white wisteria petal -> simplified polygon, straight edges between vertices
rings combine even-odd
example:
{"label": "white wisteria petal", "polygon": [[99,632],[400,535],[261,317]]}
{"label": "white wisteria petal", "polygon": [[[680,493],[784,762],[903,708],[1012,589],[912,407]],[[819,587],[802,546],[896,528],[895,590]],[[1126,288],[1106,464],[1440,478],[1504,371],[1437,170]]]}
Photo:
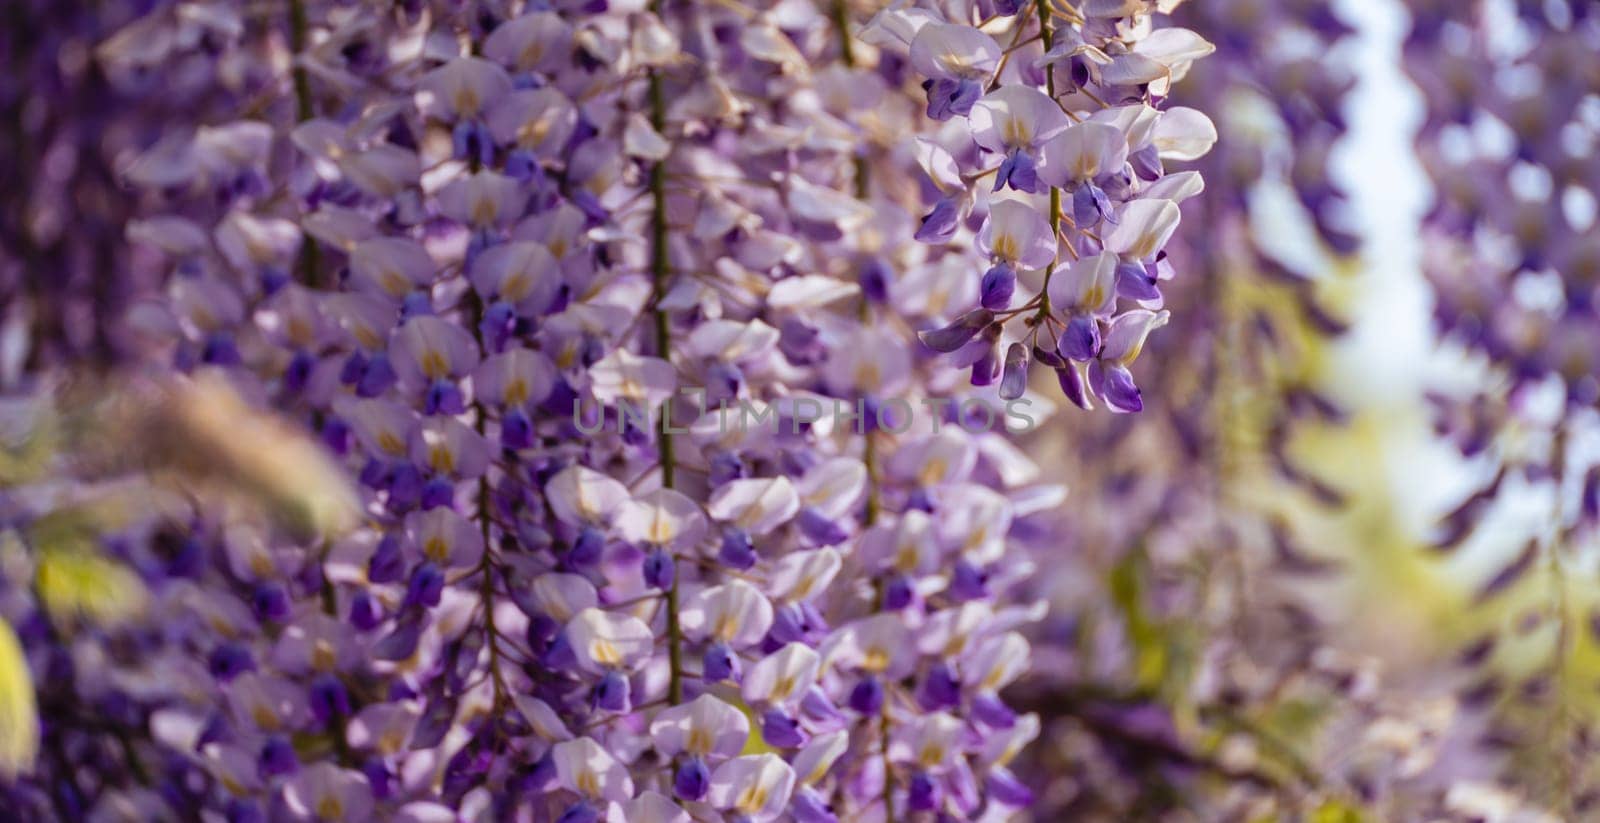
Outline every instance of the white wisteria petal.
{"label": "white wisteria petal", "polygon": [[1192,30],[1178,27],[1167,27],[1154,30],[1133,45],[1132,51],[1154,59],[1171,69],[1173,83],[1184,77],[1192,63],[1215,52],[1216,46]]}
{"label": "white wisteria petal", "polygon": [[715,756],[720,760],[738,755],[747,742],[750,730],[748,719],[740,709],[710,694],[703,694],[689,702],[669,707],[657,714],[650,726],[650,736],[660,753],[671,756],[684,752],[701,757]]}
{"label": "white wisteria petal", "polygon": [[685,495],[672,489],[659,489],[625,502],[619,507],[614,524],[623,538],[632,542],[681,550],[693,546],[703,539],[707,531],[707,521],[698,504]]}
{"label": "white wisteria petal", "polygon": [[1125,364],[1131,363],[1139,355],[1150,332],[1166,324],[1170,316],[1168,311],[1154,312],[1142,309],[1135,309],[1118,316],[1110,324],[1101,356],[1103,360]]}
{"label": "white wisteria petal", "polygon": [[802,275],[785,278],[773,285],[767,296],[767,305],[776,310],[800,310],[821,308],[838,301],[856,297],[860,292],[860,286],[856,283],[844,281],[830,276],[818,275]]}
{"label": "white wisteria petal", "polygon": [[623,147],[628,156],[654,161],[660,161],[666,158],[670,152],[671,147],[667,140],[658,133],[649,120],[639,113],[634,113],[627,120],[623,136]]}
{"label": "white wisteria petal", "polygon": [[792,552],[779,558],[774,564],[769,580],[769,587],[774,596],[788,601],[801,601],[826,590],[842,568],[843,562],[840,553],[830,546],[812,551]]}
{"label": "white wisteria petal", "polygon": [[557,784],[562,788],[593,800],[626,802],[634,796],[634,783],[627,769],[605,748],[588,736],[558,743],[552,748],[551,758],[555,767]]}
{"label": "white wisteria petal", "polygon": [[755,662],[747,669],[741,687],[742,695],[747,703],[755,704],[768,703],[783,704],[800,697],[815,683],[820,669],[821,659],[817,651],[802,643],[793,642]]}
{"label": "white wisteria petal", "polygon": [[1139,199],[1125,204],[1118,209],[1116,223],[1104,237],[1106,248],[1125,259],[1142,261],[1151,259],[1163,248],[1177,228],[1181,215],[1177,204],[1168,199]]}
{"label": "white wisteria petal", "polygon": [[660,358],[640,356],[620,347],[614,349],[589,369],[592,392],[597,400],[611,407],[620,401],[643,406],[652,412],[673,395],[678,385],[677,372],[669,362]]}
{"label": "white wisteria petal", "polygon": [[795,782],[795,773],[792,767],[779,756],[769,753],[739,757],[728,761],[714,771],[710,782],[709,801],[717,808],[736,812],[742,819],[757,823],[766,823],[780,818],[786,810]]}
{"label": "white wisteria petal", "polygon": [[992,203],[989,214],[978,234],[979,248],[993,258],[1015,264],[1027,269],[1040,269],[1052,264],[1057,252],[1057,242],[1045,217],[1029,205],[1017,200],[1003,200]]}
{"label": "white wisteria petal", "polygon": [[773,478],[750,478],[734,480],[719,487],[713,494],[707,505],[707,511],[716,520],[733,523],[753,536],[765,535],[792,519],[799,512],[800,500],[797,490],[787,477],[780,476]]}
{"label": "white wisteria petal", "polygon": [[602,675],[609,671],[631,671],[644,663],[653,652],[654,636],[647,624],[632,616],[591,607],[578,612],[566,625],[564,630],[581,668],[592,675]]}
{"label": "white wisteria petal", "polygon": [[987,94],[974,105],[969,116],[973,139],[984,149],[998,153],[1037,146],[1065,131],[1072,124],[1058,104],[1043,92],[1031,86],[1006,85]]}
{"label": "white wisteria petal", "polygon": [[757,318],[746,322],[727,320],[713,320],[700,325],[691,332],[687,341],[687,350],[696,357],[711,358],[732,362],[759,358],[769,353],[777,346],[780,336],[778,330]]}
{"label": "white wisteria petal", "polygon": [[945,23],[927,23],[919,29],[909,48],[909,57],[913,68],[924,76],[938,78],[986,78],[995,71],[1002,53],[1000,46],[992,37],[969,26]]}
{"label": "white wisteria petal", "polygon": [[1203,192],[1205,188],[1204,179],[1198,171],[1187,170],[1168,174],[1146,187],[1142,193],[1142,197],[1166,199],[1176,203],[1180,203]]}
{"label": "white wisteria petal", "polygon": [[1098,255],[1082,258],[1057,271],[1049,283],[1049,295],[1052,305],[1059,309],[1101,314],[1109,312],[1114,307],[1116,297],[1115,280],[1118,260],[1115,254],[1104,252]]}
{"label": "white wisteria petal", "polygon": [[764,594],[752,584],[735,578],[726,583],[697,590],[685,599],[680,618],[684,632],[691,637],[725,644],[735,649],[744,649],[762,640],[773,623],[774,615],[773,607]]}
{"label": "white wisteria petal", "polygon": [[1090,181],[1103,175],[1120,171],[1126,162],[1128,151],[1128,140],[1122,131],[1113,125],[1090,120],[1072,125],[1043,145],[1038,172],[1041,178],[1052,186],[1065,187]]}
{"label": "white wisteria petal", "polygon": [[1165,110],[1156,124],[1151,140],[1163,159],[1186,161],[1198,159],[1209,152],[1218,139],[1216,127],[1209,117],[1196,109],[1179,106]]}
{"label": "white wisteria petal", "polygon": [[566,523],[575,525],[608,523],[618,508],[631,497],[627,489],[620,481],[582,465],[573,465],[561,470],[546,483],[543,491],[547,502],[558,519]]}

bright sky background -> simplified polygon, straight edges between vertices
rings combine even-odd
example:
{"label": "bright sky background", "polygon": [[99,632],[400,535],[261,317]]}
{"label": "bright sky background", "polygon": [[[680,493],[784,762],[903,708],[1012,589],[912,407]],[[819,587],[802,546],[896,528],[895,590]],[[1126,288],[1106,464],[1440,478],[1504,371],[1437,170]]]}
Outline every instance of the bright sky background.
{"label": "bright sky background", "polygon": [[[1345,401],[1384,416],[1382,457],[1395,512],[1415,535],[1426,534],[1438,517],[1485,481],[1483,466],[1468,465],[1451,446],[1432,437],[1426,410],[1420,406],[1425,389],[1474,377],[1471,363],[1434,346],[1431,291],[1422,275],[1420,218],[1431,197],[1431,187],[1414,153],[1413,136],[1422,116],[1420,92],[1405,79],[1399,63],[1401,41],[1410,24],[1398,0],[1341,0],[1341,11],[1360,31],[1350,48],[1329,58],[1351,60],[1360,82],[1346,103],[1351,130],[1332,158],[1335,173],[1348,190],[1355,219],[1367,239],[1351,333],[1340,349],[1334,382]],[[1450,563],[1456,573],[1478,578],[1503,565],[1507,547],[1518,545],[1549,510],[1549,497],[1521,491],[1512,483],[1488,523]]]}

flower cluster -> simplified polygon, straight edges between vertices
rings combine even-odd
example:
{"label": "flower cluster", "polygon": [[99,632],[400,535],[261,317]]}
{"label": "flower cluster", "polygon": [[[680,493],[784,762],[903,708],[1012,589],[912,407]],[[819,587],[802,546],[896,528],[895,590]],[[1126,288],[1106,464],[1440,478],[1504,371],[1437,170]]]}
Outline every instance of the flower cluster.
{"label": "flower cluster", "polygon": [[1053,370],[1071,402],[1089,409],[1096,398],[1114,412],[1137,412],[1144,404],[1129,368],[1151,331],[1166,323],[1161,284],[1175,274],[1163,250],[1179,224],[1181,202],[1202,191],[1203,181],[1195,171],[1166,174],[1163,163],[1198,159],[1217,139],[1212,121],[1194,108],[1164,106],[1172,84],[1182,79],[1194,61],[1214,51],[1211,44],[1188,28],[1153,28],[1156,3],[1091,3],[1067,15],[1048,3],[999,3],[979,26],[916,8],[886,10],[872,22],[875,41],[903,56],[923,79],[927,116],[949,125],[918,144],[919,160],[941,196],[922,220],[916,239],[929,244],[950,244],[967,230],[987,264],[974,305],[946,327],[922,333],[922,341],[970,372],[975,386],[999,382],[1001,397],[1020,397],[1034,360]]}
{"label": "flower cluster", "polygon": [[[1440,3],[1408,2],[1415,24],[1405,44],[1405,66],[1427,102],[1417,150],[1436,192],[1424,222],[1424,271],[1435,288],[1435,325],[1443,343],[1473,364],[1477,379],[1439,386],[1433,400],[1437,430],[1482,469],[1479,481],[1441,521],[1433,542],[1445,551],[1505,529],[1480,527],[1512,499],[1528,501],[1540,511],[1536,526],[1513,536],[1501,560],[1475,584],[1474,603],[1490,609],[1513,599],[1512,590],[1537,591],[1538,606],[1521,617],[1515,629],[1489,629],[1471,640],[1458,658],[1465,678],[1460,699],[1486,719],[1482,742],[1503,756],[1504,773],[1528,791],[1526,798],[1565,818],[1591,817],[1600,801],[1600,777],[1582,765],[1592,756],[1595,714],[1572,697],[1590,689],[1577,665],[1593,636],[1582,628],[1593,607],[1573,573],[1593,562],[1588,548],[1600,523],[1600,472],[1591,447],[1594,404],[1600,393],[1595,285],[1600,268],[1600,235],[1594,230],[1600,169],[1592,154],[1600,133],[1600,15],[1592,2],[1450,4],[1453,15],[1438,14]],[[1533,740],[1512,737],[1510,727],[1549,723],[1553,733]]]}
{"label": "flower cluster", "polygon": [[[1523,4],[1512,19],[1502,19],[1487,5],[1453,16],[1434,15],[1428,3],[1413,3],[1417,24],[1405,44],[1409,70],[1429,104],[1419,138],[1419,156],[1438,190],[1427,224],[1431,242],[1425,269],[1438,291],[1436,319],[1442,334],[1487,356],[1507,372],[1515,390],[1555,377],[1564,383],[1569,405],[1592,405],[1597,395],[1592,293],[1600,251],[1593,229],[1597,170],[1589,155],[1600,129],[1593,98],[1600,61],[1594,49],[1600,34],[1592,3],[1551,3],[1549,10]],[[1551,293],[1504,301],[1507,292],[1533,290],[1538,283]]]}
{"label": "flower cluster", "polygon": [[[1155,2],[1014,8],[974,26],[911,7],[885,11],[864,27],[848,4],[343,4],[290,0],[281,7],[159,3],[97,46],[95,64],[123,98],[188,108],[117,161],[140,214],[126,226],[131,266],[161,261],[162,293],[129,306],[126,320],[156,364],[232,398],[180,419],[253,442],[277,436],[246,423],[255,408],[273,408],[311,431],[359,488],[360,524],[330,532],[326,495],[282,495],[296,451],[267,454],[249,486],[291,502],[291,516],[267,522],[233,505],[194,505],[174,527],[112,536],[144,582],[146,622],[83,632],[83,648],[117,648],[47,680],[113,716],[118,747],[78,770],[65,751],[16,794],[17,807],[158,818],[201,807],[233,819],[837,820],[1006,819],[1033,797],[1008,765],[1040,728],[1000,697],[1031,661],[1023,630],[1044,608],[1017,595],[1049,533],[1033,524],[1064,497],[995,424],[1006,401],[1042,419],[1049,408],[1026,387],[1032,359],[1055,368],[1073,400],[1135,412],[1142,403],[1127,366],[1160,323],[1165,246],[1200,178],[1162,165],[1204,153],[1215,134],[1198,111],[1156,108],[1206,43],[1186,31],[1154,28]],[[52,641],[38,603],[21,595],[6,613],[34,647]],[[180,452],[195,445],[170,432],[155,440]],[[728,406],[759,416],[729,428]]]}
{"label": "flower cluster", "polygon": [[[1341,115],[1353,82],[1347,65],[1324,57],[1348,46],[1349,29],[1323,0],[1267,4],[1243,0],[1185,4],[1172,20],[1218,46],[1174,87],[1174,97],[1217,116],[1221,137],[1212,152],[1168,171],[1197,169],[1207,182],[1205,195],[1185,203],[1185,227],[1167,247],[1182,276],[1162,285],[1170,324],[1150,340],[1139,381],[1148,392],[1143,416],[1088,416],[1056,439],[1044,434],[1029,450],[1073,481],[1071,501],[1041,522],[1055,538],[1037,562],[1073,565],[1074,576],[1039,576],[1027,589],[1050,602],[1049,616],[1025,632],[1034,646],[1035,663],[1012,691],[1013,705],[1038,711],[1044,723],[1039,742],[1021,755],[1016,770],[1041,790],[1033,811],[1039,819],[1135,819],[1183,811],[1203,819],[1249,819],[1380,808],[1389,818],[1443,811],[1434,789],[1460,773],[1467,758],[1452,701],[1397,686],[1377,659],[1342,648],[1323,621],[1337,612],[1326,592],[1350,579],[1314,531],[1276,513],[1288,507],[1339,517],[1347,495],[1295,456],[1298,436],[1347,418],[1324,385],[1326,352],[1345,327],[1324,305],[1323,290],[1355,244],[1336,224],[1342,196],[1330,180],[1326,160],[1343,131]],[[1295,221],[1321,243],[1290,261],[1278,258],[1272,230]],[[1316,727],[1282,725],[1298,711],[1317,714]],[[1261,194],[1276,187],[1288,196],[1270,201]],[[1441,757],[1445,739],[1459,751]]]}

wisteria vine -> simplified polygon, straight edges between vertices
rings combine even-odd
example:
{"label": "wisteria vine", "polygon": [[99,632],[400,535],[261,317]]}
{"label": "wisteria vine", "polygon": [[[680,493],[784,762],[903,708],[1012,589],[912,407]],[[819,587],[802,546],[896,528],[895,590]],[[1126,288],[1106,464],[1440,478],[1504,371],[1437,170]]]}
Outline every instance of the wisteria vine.
{"label": "wisteria vine", "polygon": [[[1191,31],[1156,24],[1171,2],[892,7],[870,16],[846,3],[456,4],[351,5],[291,0],[277,5],[157,3],[94,45],[94,64],[120,99],[178,108],[117,155],[131,265],[160,264],[160,292],[133,301],[122,321],[158,412],[135,417],[155,450],[242,438],[268,451],[294,436],[242,422],[263,407],[297,420],[355,481],[359,501],[296,489],[288,450],[243,483],[284,503],[276,520],[196,499],[114,529],[118,552],[147,593],[138,629],[49,613],[50,586],[11,590],[6,613],[46,682],[94,713],[46,712],[45,741],[64,748],[5,790],[15,807],[64,818],[99,812],[156,819],[206,808],[232,819],[837,820],[1006,819],[1034,795],[1008,765],[1040,728],[1000,695],[1030,664],[1024,628],[1044,607],[1017,596],[1049,534],[1025,525],[1063,496],[1009,440],[1009,422],[1041,420],[1052,404],[1029,390],[1030,364],[1044,364],[1072,403],[1132,413],[1144,405],[1130,368],[1150,332],[1167,322],[1161,287],[1176,275],[1163,252],[1201,178],[1163,165],[1204,155],[1216,132],[1201,112],[1165,105],[1172,84],[1212,47]],[[38,547],[56,542],[49,497],[8,496],[7,520]],[[96,642],[138,650],[83,659]]]}

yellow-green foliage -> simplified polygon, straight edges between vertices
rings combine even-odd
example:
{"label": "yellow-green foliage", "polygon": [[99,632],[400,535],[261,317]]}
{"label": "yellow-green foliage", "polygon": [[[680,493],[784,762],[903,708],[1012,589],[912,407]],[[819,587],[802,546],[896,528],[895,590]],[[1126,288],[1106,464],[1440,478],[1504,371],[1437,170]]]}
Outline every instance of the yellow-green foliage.
{"label": "yellow-green foliage", "polygon": [[0,619],[0,779],[12,779],[30,769],[35,757],[39,742],[39,725],[32,677],[20,642],[9,624]]}

